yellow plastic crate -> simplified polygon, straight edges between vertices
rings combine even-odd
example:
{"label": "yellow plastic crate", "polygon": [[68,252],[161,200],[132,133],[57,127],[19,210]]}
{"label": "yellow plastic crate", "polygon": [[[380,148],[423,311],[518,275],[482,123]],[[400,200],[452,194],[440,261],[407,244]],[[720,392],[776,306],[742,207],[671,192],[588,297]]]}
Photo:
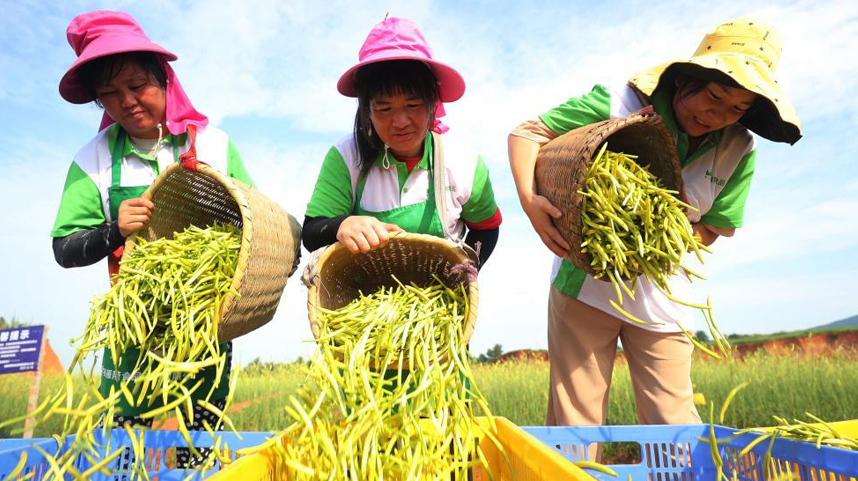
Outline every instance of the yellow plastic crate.
{"label": "yellow plastic crate", "polygon": [[827,423],[839,432],[846,436],[858,438],[858,420],[852,420],[850,421],[845,421],[833,422]]}
{"label": "yellow plastic crate", "polygon": [[[575,480],[586,481],[594,479],[535,438],[519,428],[507,419],[500,417],[480,418],[479,422],[484,428],[494,423],[496,436],[504,449],[510,462],[509,466],[491,439],[481,438],[480,445],[488,461],[491,474],[496,481],[544,481]],[[286,480],[282,465],[269,449],[264,449],[257,453],[240,458],[231,465],[209,478],[210,481],[282,481]],[[482,467],[475,469],[473,481],[487,481],[491,479]]]}

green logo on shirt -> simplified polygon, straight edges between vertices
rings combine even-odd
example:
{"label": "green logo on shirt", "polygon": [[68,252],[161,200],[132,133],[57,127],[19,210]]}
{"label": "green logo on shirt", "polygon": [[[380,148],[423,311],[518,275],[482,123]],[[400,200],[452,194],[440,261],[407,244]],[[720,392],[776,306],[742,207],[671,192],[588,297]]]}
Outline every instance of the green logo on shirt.
{"label": "green logo on shirt", "polygon": [[722,187],[726,184],[726,180],[724,179],[719,178],[713,175],[710,170],[706,169],[705,177],[708,177],[712,183]]}

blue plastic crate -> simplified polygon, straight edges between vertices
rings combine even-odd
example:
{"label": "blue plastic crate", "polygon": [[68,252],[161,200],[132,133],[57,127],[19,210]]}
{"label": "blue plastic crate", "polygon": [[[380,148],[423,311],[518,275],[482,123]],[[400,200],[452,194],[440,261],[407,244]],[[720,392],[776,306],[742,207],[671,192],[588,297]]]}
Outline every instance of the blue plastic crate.
{"label": "blue plastic crate", "polygon": [[[587,459],[587,446],[594,443],[633,442],[640,446],[641,462],[636,464],[606,465],[618,473],[618,478],[587,470],[599,480],[626,480],[630,476],[635,480],[670,481],[701,481],[716,480],[717,474],[708,443],[697,438],[709,438],[709,424],[690,425],[606,426],[572,427],[523,427],[523,429],[571,461]],[[858,477],[858,452],[826,447],[818,448],[813,444],[777,438],[772,448],[770,474],[797,474],[801,480],[857,481]],[[739,456],[740,451],[759,435],[746,434],[734,440],[718,446],[724,465],[724,472],[730,480],[735,472],[739,480],[761,481],[766,479],[764,472],[764,457],[769,441],[763,441],[744,456]],[[715,425],[715,436],[720,439],[731,437],[736,429]]]}
{"label": "blue plastic crate", "polygon": [[[27,452],[27,460],[22,476],[34,472],[33,481],[46,480],[50,472],[49,463],[41,453],[32,446],[36,445],[53,456],[57,450],[57,442],[51,438],[39,439],[0,439],[0,479],[6,479],[7,475],[17,466],[23,452]],[[171,469],[166,462],[176,447],[187,447],[187,443],[178,431],[145,431],[145,455],[144,466],[151,479],[161,481],[178,481],[186,479],[192,472],[182,469]],[[236,449],[257,446],[264,443],[271,434],[264,432],[241,432],[241,440],[233,432],[219,432],[222,450],[225,444],[229,449],[229,455],[233,460],[237,458]],[[128,433],[114,428],[110,435],[109,443],[112,447],[111,452],[118,446],[131,446]],[[191,438],[195,447],[212,447],[215,443],[213,438],[206,432],[191,433]],[[122,454],[106,468],[110,470],[120,470],[123,464],[127,463],[131,453],[130,449]],[[127,474],[118,474],[110,476],[97,474],[89,478],[95,481],[121,481],[129,478]],[[92,465],[82,456],[73,464],[77,470],[83,472]],[[204,479],[220,469],[219,462],[213,467],[198,474],[193,479]],[[97,443],[102,444],[101,433],[97,431],[95,436]],[[68,444],[73,441],[73,436],[66,440]]]}

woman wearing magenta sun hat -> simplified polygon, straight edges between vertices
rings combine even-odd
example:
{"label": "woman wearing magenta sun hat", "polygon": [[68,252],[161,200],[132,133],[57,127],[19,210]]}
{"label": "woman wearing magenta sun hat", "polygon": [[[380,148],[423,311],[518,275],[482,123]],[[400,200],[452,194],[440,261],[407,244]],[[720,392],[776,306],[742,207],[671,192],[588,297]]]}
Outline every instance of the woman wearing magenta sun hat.
{"label": "woman wearing magenta sun hat", "polygon": [[453,136],[437,119],[444,114],[442,103],[457,101],[465,92],[465,82],[456,70],[434,59],[430,47],[414,23],[407,19],[387,18],[372,29],[359,52],[359,62],[344,73],[337,84],[340,94],[358,99],[353,131],[330,149],[324,161],[311,199],[308,205],[302,235],[304,245],[310,252],[340,240],[353,253],[366,252],[386,244],[391,233],[402,231],[427,234],[465,243],[478,249],[481,264],[487,260],[497,242],[501,215],[496,203],[486,167],[481,158]]}
{"label": "woman wearing magenta sun hat", "polygon": [[[67,39],[78,57],[60,81],[59,90],[62,97],[71,103],[82,104],[93,102],[104,109],[103,119],[98,133],[75,156],[68,173],[59,209],[52,233],[54,256],[62,267],[78,267],[91,265],[108,256],[109,273],[118,272],[118,262],[125,239],[138,230],[148,221],[154,205],[140,196],[163,168],[193,153],[211,166],[246,184],[252,183],[235,148],[226,133],[209,125],[206,117],[195,110],[168,62],[178,59],[176,55],[149,40],[134,18],[123,12],[95,11],[76,16],[67,27]],[[130,376],[139,354],[134,350],[121,355],[119,366],[115,366],[110,356],[105,355],[102,368],[101,392],[107,395],[111,388],[118,390],[120,381]],[[220,346],[227,355],[227,365],[210,399],[213,405],[223,408],[228,390],[231,342]],[[148,425],[152,422],[135,417],[150,406],[130,406],[120,397],[117,422]],[[198,409],[189,428],[200,430],[204,419],[213,419],[208,411]],[[215,371],[213,367],[200,374],[209,386],[215,383]],[[180,459],[188,454],[180,451]],[[209,392],[205,387],[198,392]]]}

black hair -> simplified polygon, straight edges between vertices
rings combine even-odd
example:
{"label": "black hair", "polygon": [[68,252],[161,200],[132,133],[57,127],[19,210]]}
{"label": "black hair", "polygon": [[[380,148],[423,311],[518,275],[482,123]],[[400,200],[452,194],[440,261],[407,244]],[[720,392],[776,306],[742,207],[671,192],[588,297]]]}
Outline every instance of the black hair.
{"label": "black hair", "polygon": [[676,79],[675,95],[679,96],[680,100],[686,100],[691,97],[702,91],[710,82],[709,80],[703,78],[687,75],[678,75]]}
{"label": "black hair", "polygon": [[358,69],[355,74],[355,90],[357,94],[358,104],[354,125],[354,136],[356,140],[361,178],[367,174],[376,158],[384,148],[384,144],[376,132],[370,135],[372,125],[370,117],[370,103],[376,96],[390,96],[402,94],[418,96],[423,102],[430,113],[430,126],[434,119],[434,110],[439,96],[436,77],[429,66],[422,62],[414,60],[393,60],[368,64]]}
{"label": "black hair", "polygon": [[684,100],[700,92],[711,82],[713,82],[730,87],[743,89],[746,89],[730,76],[718,70],[704,68],[691,64],[677,64],[668,69],[662,77],[666,77],[660,82],[659,87],[663,85],[667,88],[670,88],[675,95],[679,95],[680,100]]}
{"label": "black hair", "polygon": [[166,88],[166,74],[159,61],[157,54],[143,51],[132,51],[98,58],[85,63],[78,68],[77,75],[80,83],[92,97],[98,106],[102,106],[96,95],[97,88],[109,82],[119,74],[127,63],[134,63],[149,76],[155,80],[160,88]]}

